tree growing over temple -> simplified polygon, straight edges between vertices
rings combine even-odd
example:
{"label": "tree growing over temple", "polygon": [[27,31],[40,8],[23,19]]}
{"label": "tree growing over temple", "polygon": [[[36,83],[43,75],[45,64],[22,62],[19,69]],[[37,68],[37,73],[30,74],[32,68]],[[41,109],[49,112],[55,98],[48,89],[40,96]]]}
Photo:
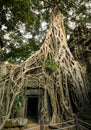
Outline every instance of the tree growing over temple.
{"label": "tree growing over temple", "polygon": [[[19,65],[15,65],[7,62],[3,62],[0,67],[0,117],[2,121],[1,125],[0,126],[0,130],[4,125],[7,119],[10,117],[14,102],[16,98],[19,93],[23,92],[28,85],[28,84],[31,79],[31,85],[33,82],[33,87],[35,86],[34,81],[35,80],[36,80],[38,89],[42,88],[44,91],[44,97],[43,116],[45,117],[45,121],[51,124],[58,122],[62,122],[62,121],[72,117],[73,115],[73,109],[72,105],[74,104],[74,106],[77,111],[82,110],[84,110],[84,104],[86,104],[88,100],[87,96],[88,92],[88,88],[86,84],[86,78],[85,71],[84,67],[81,66],[79,62],[76,61],[71,53],[67,44],[66,36],[64,26],[63,17],[60,10],[59,9],[58,3],[61,1],[57,0],[44,0],[44,4],[48,6],[45,8],[51,7],[50,20],[50,24],[44,40],[44,42],[38,51],[37,51],[28,58],[22,63]],[[50,99],[50,103],[52,107],[52,112],[51,119],[48,114],[47,101],[47,94],[49,95]]]}

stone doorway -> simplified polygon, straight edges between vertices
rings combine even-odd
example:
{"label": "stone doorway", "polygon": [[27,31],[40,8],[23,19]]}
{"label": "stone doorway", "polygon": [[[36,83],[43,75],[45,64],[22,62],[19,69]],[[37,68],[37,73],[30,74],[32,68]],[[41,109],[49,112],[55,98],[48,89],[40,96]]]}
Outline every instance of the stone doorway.
{"label": "stone doorway", "polygon": [[40,112],[42,108],[43,103],[42,105],[43,101],[42,103],[43,99],[43,93],[44,93],[42,89],[35,89],[27,88],[25,92],[26,98],[26,104],[25,113],[25,117],[26,117],[31,121],[35,123],[39,123],[40,121],[41,116],[41,112]]}
{"label": "stone doorway", "polygon": [[28,119],[34,122],[38,122],[38,116],[39,110],[38,106],[39,102],[39,98],[37,97],[31,97],[33,96],[27,98],[27,106],[26,115]]}

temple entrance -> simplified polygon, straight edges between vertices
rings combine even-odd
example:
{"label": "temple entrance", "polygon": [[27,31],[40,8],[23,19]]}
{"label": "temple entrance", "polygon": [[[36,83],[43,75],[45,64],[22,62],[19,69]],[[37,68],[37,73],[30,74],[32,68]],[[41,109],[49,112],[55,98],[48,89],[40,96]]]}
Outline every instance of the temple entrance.
{"label": "temple entrance", "polygon": [[25,90],[26,100],[25,114],[25,118],[26,117],[31,121],[35,123],[39,123],[41,117],[41,113],[40,112],[42,108],[43,102],[42,103],[43,99],[43,93],[44,95],[43,89],[39,89],[33,88],[35,89],[31,88],[28,88]]}
{"label": "temple entrance", "polygon": [[39,102],[39,98],[37,97],[28,97],[27,102],[27,111],[26,115],[28,119],[34,122],[38,122],[38,116],[39,110],[38,106]]}

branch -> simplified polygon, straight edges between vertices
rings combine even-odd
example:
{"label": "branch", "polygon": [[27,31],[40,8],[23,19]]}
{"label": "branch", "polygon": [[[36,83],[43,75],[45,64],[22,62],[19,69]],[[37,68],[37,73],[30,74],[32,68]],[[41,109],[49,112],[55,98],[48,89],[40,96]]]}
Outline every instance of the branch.
{"label": "branch", "polygon": [[48,0],[50,1],[45,0],[41,0],[39,1],[43,1],[49,5],[53,7],[55,5],[51,2],[53,1]]}

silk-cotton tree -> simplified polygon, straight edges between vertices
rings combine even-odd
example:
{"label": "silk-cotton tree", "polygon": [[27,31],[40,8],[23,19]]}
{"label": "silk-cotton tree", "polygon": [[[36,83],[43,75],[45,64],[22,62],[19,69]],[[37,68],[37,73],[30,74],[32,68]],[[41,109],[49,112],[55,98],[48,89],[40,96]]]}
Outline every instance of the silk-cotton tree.
{"label": "silk-cotton tree", "polygon": [[[18,65],[11,64],[7,62],[2,63],[0,67],[0,73],[1,71],[0,78],[0,117],[2,121],[1,125],[0,126],[0,130],[4,125],[7,119],[10,117],[11,113],[14,103],[14,101],[16,97],[19,93],[23,92],[28,85],[28,82],[31,81],[31,86],[33,82],[33,86],[35,87],[34,82],[35,80],[37,84],[37,88],[41,89],[40,88],[44,89],[44,96],[43,117],[45,117],[45,121],[47,121],[51,125],[54,123],[61,122],[73,116],[73,111],[72,104],[74,103],[75,106],[78,111],[84,109],[84,104],[86,104],[88,99],[87,98],[88,89],[86,85],[86,81],[85,72],[84,68],[81,66],[79,62],[75,61],[68,47],[66,37],[64,26],[63,17],[58,7],[58,2],[61,2],[56,0],[54,1],[48,0],[50,1],[44,1],[51,7],[50,18],[50,22],[48,30],[45,37],[44,42],[40,49],[33,54],[22,63]],[[49,95],[50,99],[50,103],[52,107],[52,112],[51,119],[48,114],[47,99],[47,94]]]}

